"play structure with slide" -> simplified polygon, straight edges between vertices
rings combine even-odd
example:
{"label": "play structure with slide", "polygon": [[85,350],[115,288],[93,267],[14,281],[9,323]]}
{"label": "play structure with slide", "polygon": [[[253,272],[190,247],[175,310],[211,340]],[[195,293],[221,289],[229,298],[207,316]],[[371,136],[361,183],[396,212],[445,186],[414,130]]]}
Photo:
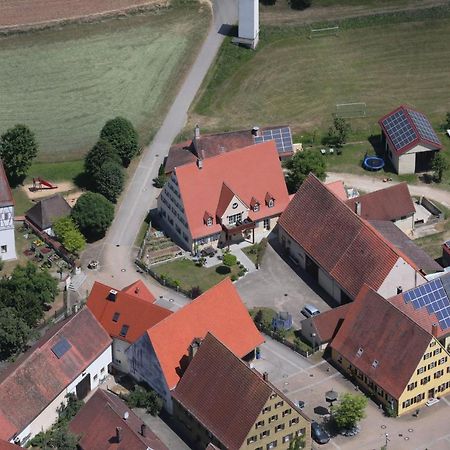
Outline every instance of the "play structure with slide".
{"label": "play structure with slide", "polygon": [[36,177],[38,178],[33,178],[33,191],[42,190],[46,189],[45,190],[49,189],[49,190],[58,188],[58,186],[53,184],[50,182],[40,177]]}

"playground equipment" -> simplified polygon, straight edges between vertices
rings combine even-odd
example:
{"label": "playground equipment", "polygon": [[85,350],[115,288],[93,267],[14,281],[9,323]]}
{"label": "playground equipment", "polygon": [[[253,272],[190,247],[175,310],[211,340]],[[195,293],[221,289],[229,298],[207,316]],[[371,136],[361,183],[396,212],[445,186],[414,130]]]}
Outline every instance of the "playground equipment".
{"label": "playground equipment", "polygon": [[365,155],[363,162],[363,165],[364,169],[371,171],[377,171],[383,168],[385,164],[384,160],[381,158],[374,156],[369,156]]}
{"label": "playground equipment", "polygon": [[40,177],[36,177],[38,178],[33,178],[33,190],[51,189],[55,189],[59,187],[55,185],[54,185],[50,182]]}

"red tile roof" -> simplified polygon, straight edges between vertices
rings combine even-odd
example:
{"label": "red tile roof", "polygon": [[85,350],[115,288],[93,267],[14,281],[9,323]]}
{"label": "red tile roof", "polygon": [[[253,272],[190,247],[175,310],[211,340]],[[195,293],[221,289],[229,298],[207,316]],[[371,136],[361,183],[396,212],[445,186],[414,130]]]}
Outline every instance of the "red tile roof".
{"label": "red tile roof", "polygon": [[[367,286],[364,286],[356,299],[352,302],[342,325],[330,345],[335,350],[353,365],[369,377],[379,386],[396,399],[401,395],[415,371],[432,338],[431,334],[425,331],[407,316],[378,294]],[[362,351],[361,356],[357,356],[357,352],[361,347]],[[373,367],[374,360],[378,361],[378,365]]]}
{"label": "red tile roof", "polygon": [[[142,282],[136,282],[117,293],[115,301],[108,300],[108,295],[111,289],[111,287],[98,282],[95,282],[87,301],[87,306],[109,334],[112,337],[117,338],[132,343],[145,333],[147,329],[151,327],[172,314],[172,312],[153,303],[154,297]],[[120,335],[123,325],[128,325],[128,330],[125,337]],[[112,320],[115,314],[118,321]],[[139,292],[135,293],[138,288]]]}
{"label": "red tile roof", "polygon": [[0,159],[0,207],[10,206],[14,205],[14,202],[11,189],[5,172],[4,166],[2,161]]}
{"label": "red tile roof", "polygon": [[216,338],[212,333],[208,333],[173,393],[173,398],[183,406],[191,414],[229,450],[237,450],[241,448],[248,434],[252,429],[265,404],[274,392],[278,394],[297,411],[294,405],[270,384],[264,380],[260,374],[250,368],[225,345]]}
{"label": "red tile roof", "polygon": [[173,145],[169,150],[168,155],[165,161],[165,173],[170,174],[177,167],[190,163],[197,161],[197,156],[193,152],[193,146],[192,141],[187,141],[182,143]]}
{"label": "red tile roof", "polygon": [[264,339],[255,326],[236,289],[230,280],[227,278],[207,291],[187,305],[160,322],[147,331],[165,377],[169,389],[173,389],[179,381],[181,371],[185,368],[188,355],[188,349],[194,338],[203,338],[209,330],[241,358],[262,343]]}
{"label": "red tile roof", "polygon": [[0,450],[16,450],[21,447],[19,447],[16,445],[15,445],[3,440],[0,440]]}
{"label": "red tile roof", "polygon": [[337,180],[337,181],[329,183],[326,184],[327,189],[335,194],[340,200],[345,201],[348,199],[348,198],[343,181],[339,180]]}
{"label": "red tile roof", "polygon": [[350,306],[350,303],[348,303],[324,312],[316,316],[314,316],[309,319],[313,324],[315,329],[318,336],[318,342],[323,343],[331,341],[333,337],[336,333],[344,320],[348,310]]}
{"label": "red tile roof", "polygon": [[[110,450],[114,449],[139,450],[146,450],[150,448],[154,450],[169,450],[152,431],[146,426],[143,437],[141,433],[142,420],[135,415],[120,398],[113,394],[98,388],[96,392],[76,415],[69,425],[70,432],[80,437],[79,446],[81,450]],[[120,445],[116,440],[116,427],[121,427],[121,440]],[[124,413],[128,413],[128,418],[124,420]]]}
{"label": "red tile roof", "polygon": [[413,262],[391,244],[366,221],[357,215],[319,181],[314,175],[310,174],[301,186],[279,219],[279,225],[324,269],[330,274],[349,295],[355,297],[365,282],[377,291],[400,257],[417,270]]}
{"label": "red tile roof", "polygon": [[[111,345],[111,339],[103,328],[97,321],[88,308],[84,308],[78,313],[48,332],[32,349],[20,358],[0,376],[0,439],[10,440],[14,434],[21,431],[29,424],[78,376]],[[60,341],[64,337],[72,346],[59,360],[51,349]]]}
{"label": "red tile roof", "polygon": [[275,200],[274,208],[268,208],[267,204],[261,203],[259,212],[251,212],[250,216],[251,220],[259,220],[266,217],[275,216],[281,213],[289,202],[289,198],[276,147],[273,141],[263,143],[253,145],[204,160],[201,170],[195,163],[178,167],[175,171],[181,196],[189,228],[194,239],[222,231],[219,223],[209,227],[203,222],[205,211],[213,213],[217,211],[220,201],[223,184],[227,184],[233,191],[246,205],[250,205],[252,197],[263,200],[269,190]]}
{"label": "red tile roof", "polygon": [[392,221],[397,220],[403,217],[409,216],[415,213],[415,209],[406,181],[380,190],[347,200],[346,203],[354,212],[358,201],[361,207],[361,217],[367,220],[379,220]]}

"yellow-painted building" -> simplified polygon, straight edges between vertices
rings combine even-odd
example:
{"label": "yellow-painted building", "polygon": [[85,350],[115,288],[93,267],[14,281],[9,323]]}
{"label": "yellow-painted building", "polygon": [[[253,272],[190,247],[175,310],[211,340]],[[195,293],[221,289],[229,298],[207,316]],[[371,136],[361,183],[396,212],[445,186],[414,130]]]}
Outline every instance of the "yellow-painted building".
{"label": "yellow-painted building", "polygon": [[332,358],[338,367],[365,391],[373,395],[376,401],[385,407],[390,408],[398,415],[414,411],[425,405],[428,400],[446,395],[450,390],[450,355],[437,338],[416,323],[403,312],[368,287],[364,287],[351,306],[341,327],[330,345]]}
{"label": "yellow-painted building", "polygon": [[221,450],[267,450],[273,448],[287,450],[291,441],[298,436],[304,436],[307,450],[311,448],[310,421],[299,409],[267,380],[267,376],[257,373],[236,356],[211,334],[208,333],[173,393],[174,407],[174,415],[183,428],[194,449],[203,450],[211,443]]}

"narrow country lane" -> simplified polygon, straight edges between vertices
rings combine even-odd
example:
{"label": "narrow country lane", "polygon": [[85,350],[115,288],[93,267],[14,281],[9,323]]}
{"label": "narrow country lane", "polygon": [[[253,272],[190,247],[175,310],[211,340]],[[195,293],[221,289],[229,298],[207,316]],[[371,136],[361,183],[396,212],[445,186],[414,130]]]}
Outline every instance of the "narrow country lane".
{"label": "narrow country lane", "polygon": [[[95,279],[121,288],[142,276],[136,272],[133,262],[136,251],[134,244],[140,228],[149,210],[156,206],[156,200],[159,190],[153,187],[152,181],[157,175],[158,170],[175,138],[183,128],[186,122],[188,110],[209,68],[213,62],[224,38],[219,32],[223,24],[227,25],[237,23],[237,0],[213,0],[213,19],[211,27],[197,57],[161,126],[150,145],[144,148],[140,161],[122,196],[121,202],[113,222],[102,245],[98,247],[98,252],[95,259],[100,261],[101,271],[89,273],[88,283],[92,284]],[[164,288],[151,278],[146,276],[145,281],[156,296],[163,296],[174,299],[176,304],[181,305],[187,301],[184,297]]]}

